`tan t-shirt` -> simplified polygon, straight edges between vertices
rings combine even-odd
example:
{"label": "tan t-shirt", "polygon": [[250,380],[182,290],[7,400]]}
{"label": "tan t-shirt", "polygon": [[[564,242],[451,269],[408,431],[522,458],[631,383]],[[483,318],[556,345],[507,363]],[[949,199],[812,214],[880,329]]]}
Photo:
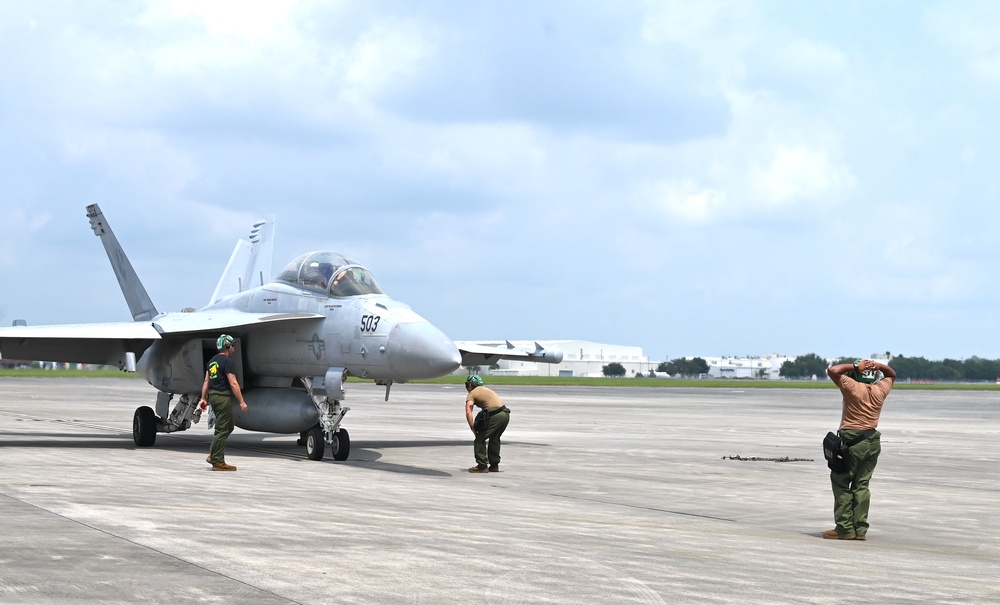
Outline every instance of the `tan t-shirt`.
{"label": "tan t-shirt", "polygon": [[840,429],[865,430],[877,428],[880,413],[884,402],[894,384],[894,379],[885,377],[873,384],[861,383],[843,374],[837,384],[843,395],[843,408]]}
{"label": "tan t-shirt", "polygon": [[504,407],[504,402],[494,391],[484,386],[478,386],[468,392],[467,399],[467,403],[471,401],[476,406],[491,412]]}

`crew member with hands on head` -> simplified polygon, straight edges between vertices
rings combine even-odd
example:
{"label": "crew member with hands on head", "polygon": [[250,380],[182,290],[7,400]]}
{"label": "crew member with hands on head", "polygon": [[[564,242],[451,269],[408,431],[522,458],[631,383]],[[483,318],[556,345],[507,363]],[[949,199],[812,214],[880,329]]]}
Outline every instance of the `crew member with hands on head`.
{"label": "crew member with hands on head", "polygon": [[834,498],[834,516],[836,528],[823,532],[823,538],[845,540],[865,540],[869,528],[868,515],[870,504],[869,483],[881,452],[880,433],[876,430],[883,404],[894,385],[897,373],[888,365],[868,359],[862,359],[852,363],[844,363],[830,367],[826,372],[843,394],[842,416],[838,433],[843,441],[850,445],[850,467],[844,472],[831,471],[830,476]]}

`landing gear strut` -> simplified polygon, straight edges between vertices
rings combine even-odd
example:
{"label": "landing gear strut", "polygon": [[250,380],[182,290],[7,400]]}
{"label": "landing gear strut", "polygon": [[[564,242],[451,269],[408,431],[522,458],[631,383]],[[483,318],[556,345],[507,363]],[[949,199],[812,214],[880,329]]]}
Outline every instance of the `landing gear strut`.
{"label": "landing gear strut", "polygon": [[324,377],[303,378],[312,400],[319,414],[319,421],[317,425],[301,434],[300,442],[306,446],[307,456],[313,460],[322,460],[326,443],[330,444],[334,459],[340,461],[348,460],[350,450],[350,438],[348,432],[340,427],[343,418],[351,408],[339,405],[345,394],[342,386],[347,371],[342,368],[330,368]]}
{"label": "landing gear strut", "polygon": [[183,394],[168,415],[169,403],[174,395],[167,393],[161,392],[157,394],[156,411],[148,406],[143,406],[136,409],[133,420],[133,439],[136,446],[141,447],[153,447],[158,432],[168,433],[186,430],[199,421],[201,413],[198,403],[200,398],[199,394]]}

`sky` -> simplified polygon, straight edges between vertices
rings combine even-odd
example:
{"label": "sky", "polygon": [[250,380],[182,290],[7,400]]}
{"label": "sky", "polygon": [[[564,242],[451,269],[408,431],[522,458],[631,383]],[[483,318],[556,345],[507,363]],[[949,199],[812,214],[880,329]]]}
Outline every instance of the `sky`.
{"label": "sky", "polygon": [[389,295],[408,304],[454,339],[581,340],[642,347],[648,358],[768,354],[860,357],[881,353],[942,359],[999,358],[1000,172],[1000,2],[799,1],[467,2],[238,0],[155,2],[40,0],[0,4],[0,325],[22,318],[32,325],[130,320],[130,315],[100,242],[89,229],[84,206],[99,203],[160,312],[206,305],[235,244],[261,215],[276,214],[274,273],[304,251],[333,249],[369,267]]}

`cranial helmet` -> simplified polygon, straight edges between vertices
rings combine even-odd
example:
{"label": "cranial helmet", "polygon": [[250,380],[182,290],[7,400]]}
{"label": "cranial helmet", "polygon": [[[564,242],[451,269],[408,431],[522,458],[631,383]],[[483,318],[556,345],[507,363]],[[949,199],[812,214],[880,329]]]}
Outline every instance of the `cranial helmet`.
{"label": "cranial helmet", "polygon": [[465,382],[466,386],[471,386],[476,387],[485,385],[481,377],[477,374],[473,374],[468,376]]}
{"label": "cranial helmet", "polygon": [[216,345],[217,345],[217,350],[222,351],[234,344],[234,339],[231,335],[223,334],[218,337]]}
{"label": "cranial helmet", "polygon": [[[870,384],[875,383],[878,379],[880,373],[876,370],[859,371],[850,372],[851,377],[857,381],[863,383]],[[862,360],[855,360],[856,367]]]}

